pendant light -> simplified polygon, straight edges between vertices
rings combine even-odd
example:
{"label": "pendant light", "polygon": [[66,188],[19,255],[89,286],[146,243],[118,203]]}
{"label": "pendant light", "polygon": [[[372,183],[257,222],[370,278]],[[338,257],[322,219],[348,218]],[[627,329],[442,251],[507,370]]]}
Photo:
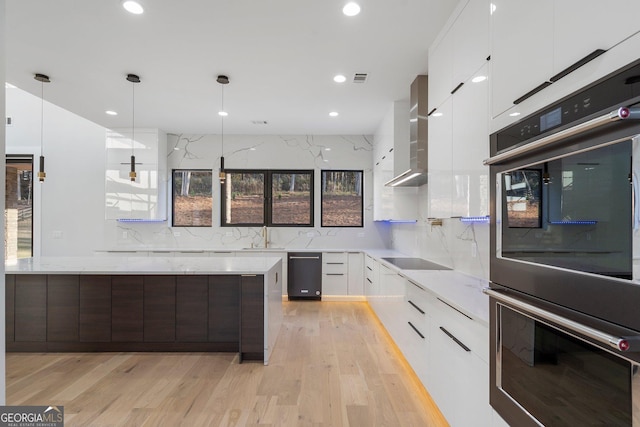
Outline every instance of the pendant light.
{"label": "pendant light", "polygon": [[138,75],[132,74],[127,74],[126,80],[132,83],[132,127],[131,146],[130,169],[129,176],[131,181],[134,182],[137,176],[135,169],[135,157],[134,153],[135,137],[135,84],[140,83],[140,79]]}
{"label": "pendant light", "polygon": [[224,163],[224,119],[228,114],[224,109],[224,86],[229,83],[229,78],[224,75],[217,75],[217,82],[221,85],[222,89],[221,102],[221,109],[218,113],[221,118],[221,155],[219,175],[220,184],[224,184],[226,179],[226,175]]}
{"label": "pendant light", "polygon": [[41,82],[41,150],[39,160],[39,171],[37,175],[39,182],[43,183],[46,176],[44,166],[44,162],[43,139],[43,129],[44,107],[44,99],[43,95],[44,87],[44,83],[48,83],[51,81],[47,75],[36,73],[34,79]]}

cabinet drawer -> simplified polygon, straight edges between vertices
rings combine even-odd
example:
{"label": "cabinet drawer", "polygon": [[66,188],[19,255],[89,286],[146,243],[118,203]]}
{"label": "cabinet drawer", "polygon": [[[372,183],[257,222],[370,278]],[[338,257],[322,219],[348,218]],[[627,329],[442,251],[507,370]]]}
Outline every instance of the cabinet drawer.
{"label": "cabinet drawer", "polygon": [[432,315],[432,324],[434,327],[434,333],[438,332],[442,334],[447,335],[461,347],[461,350],[466,350],[463,346],[486,362],[488,362],[489,346],[489,333],[487,325],[466,315],[448,303],[439,298],[437,298],[437,308]]}
{"label": "cabinet drawer", "polygon": [[348,261],[347,253],[345,252],[325,252],[322,259],[324,264],[340,263],[346,265]]}
{"label": "cabinet drawer", "polygon": [[322,269],[323,274],[341,274],[346,275],[348,272],[348,266],[347,264],[339,263],[332,263],[328,264],[323,264]]}
{"label": "cabinet drawer", "polygon": [[322,281],[322,295],[347,295],[348,291],[348,283],[346,274],[323,274]]}
{"label": "cabinet drawer", "polygon": [[374,266],[376,262],[373,258],[368,255],[366,255],[365,258],[365,270],[368,271],[373,271],[374,267]]}

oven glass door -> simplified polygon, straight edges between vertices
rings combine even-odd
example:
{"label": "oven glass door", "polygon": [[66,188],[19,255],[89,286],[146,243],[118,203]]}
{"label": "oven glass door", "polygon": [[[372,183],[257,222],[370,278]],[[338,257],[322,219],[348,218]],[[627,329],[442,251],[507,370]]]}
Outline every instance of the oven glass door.
{"label": "oven glass door", "polygon": [[496,386],[540,424],[548,426],[632,426],[634,421],[633,395],[638,399],[639,378],[637,365],[610,352],[504,305],[498,303],[498,323],[499,327],[497,353]]}
{"label": "oven glass door", "polygon": [[496,184],[498,188],[496,201],[498,257],[553,266],[577,271],[630,280],[633,276],[633,232],[640,218],[635,214],[634,185],[638,180],[632,159],[640,160],[640,156],[632,156],[638,145],[637,138],[623,140],[563,155],[498,173]]}

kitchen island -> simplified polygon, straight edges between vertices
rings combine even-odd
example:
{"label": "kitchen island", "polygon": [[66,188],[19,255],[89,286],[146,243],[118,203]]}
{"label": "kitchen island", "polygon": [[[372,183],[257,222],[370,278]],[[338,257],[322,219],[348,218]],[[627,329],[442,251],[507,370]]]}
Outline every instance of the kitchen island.
{"label": "kitchen island", "polygon": [[241,359],[262,360],[267,364],[282,321],[282,260],[276,257],[245,258],[239,257],[204,258],[184,257],[151,258],[131,257],[44,257],[24,259],[6,265],[6,351],[57,352],[82,351],[209,351],[238,352]]}

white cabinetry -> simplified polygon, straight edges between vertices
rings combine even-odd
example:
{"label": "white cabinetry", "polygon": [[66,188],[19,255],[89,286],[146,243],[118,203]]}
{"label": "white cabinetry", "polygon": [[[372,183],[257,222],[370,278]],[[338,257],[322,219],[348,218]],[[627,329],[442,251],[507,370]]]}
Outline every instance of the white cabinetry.
{"label": "white cabinetry", "polygon": [[365,294],[364,287],[364,257],[362,253],[358,252],[324,252],[322,260],[322,300],[362,300]]}
{"label": "white cabinetry", "polygon": [[[135,141],[132,141],[131,131],[124,131],[108,130],[106,137],[106,170],[105,193],[105,219],[165,220],[167,216],[166,197],[168,176],[166,163],[166,134],[156,129],[145,129],[135,131]],[[129,177],[131,154],[135,155],[137,178],[132,182]]]}
{"label": "white cabinetry", "polygon": [[[640,26],[636,18],[640,12],[640,1],[626,0],[605,6],[596,0],[542,0],[535,2],[523,0],[493,0],[494,8],[491,18],[491,51],[493,84],[492,95],[492,118],[512,109],[514,101],[579,61],[598,49],[607,50],[640,30]],[[543,107],[539,105],[532,109]]]}
{"label": "white cabinetry", "polygon": [[324,252],[322,258],[322,294],[323,296],[348,295],[348,257],[346,252],[341,252],[337,253],[331,252]]}
{"label": "white cabinetry", "polygon": [[[429,118],[429,190],[428,195],[429,217],[446,218],[453,216],[488,216],[489,206],[488,167],[483,165],[483,160],[489,157],[489,132],[488,105],[489,88],[488,67],[485,63],[456,93],[448,98]],[[486,79],[473,82],[474,77],[483,77]]]}
{"label": "white cabinetry", "polygon": [[[430,380],[426,387],[451,426],[488,425],[492,417],[489,401],[488,333],[488,327],[438,299],[437,304],[432,306],[431,319]],[[464,404],[464,410],[459,409]]]}
{"label": "white cabinetry", "polygon": [[485,216],[489,214],[489,173],[488,166],[483,165],[483,160],[489,157],[489,91],[488,64],[484,64],[473,76],[479,78],[485,78],[485,80],[475,81],[471,80],[461,88],[453,95],[452,108],[452,166],[451,216]]}
{"label": "white cabinetry", "polygon": [[394,102],[374,136],[373,176],[374,182],[373,202],[374,220],[379,221],[397,220],[402,221],[417,221],[417,205],[416,200],[417,188],[401,188],[385,186],[385,183],[392,179],[396,174],[403,172],[409,168],[409,103],[405,101]]}
{"label": "white cabinetry", "polygon": [[348,252],[348,294],[354,296],[364,296],[364,255],[360,252]]}
{"label": "white cabinetry", "polygon": [[369,255],[365,255],[365,260],[364,258],[365,266],[364,273],[365,277],[364,286],[364,293],[366,297],[370,304],[375,302],[376,297],[378,294],[379,263],[375,259]]}

